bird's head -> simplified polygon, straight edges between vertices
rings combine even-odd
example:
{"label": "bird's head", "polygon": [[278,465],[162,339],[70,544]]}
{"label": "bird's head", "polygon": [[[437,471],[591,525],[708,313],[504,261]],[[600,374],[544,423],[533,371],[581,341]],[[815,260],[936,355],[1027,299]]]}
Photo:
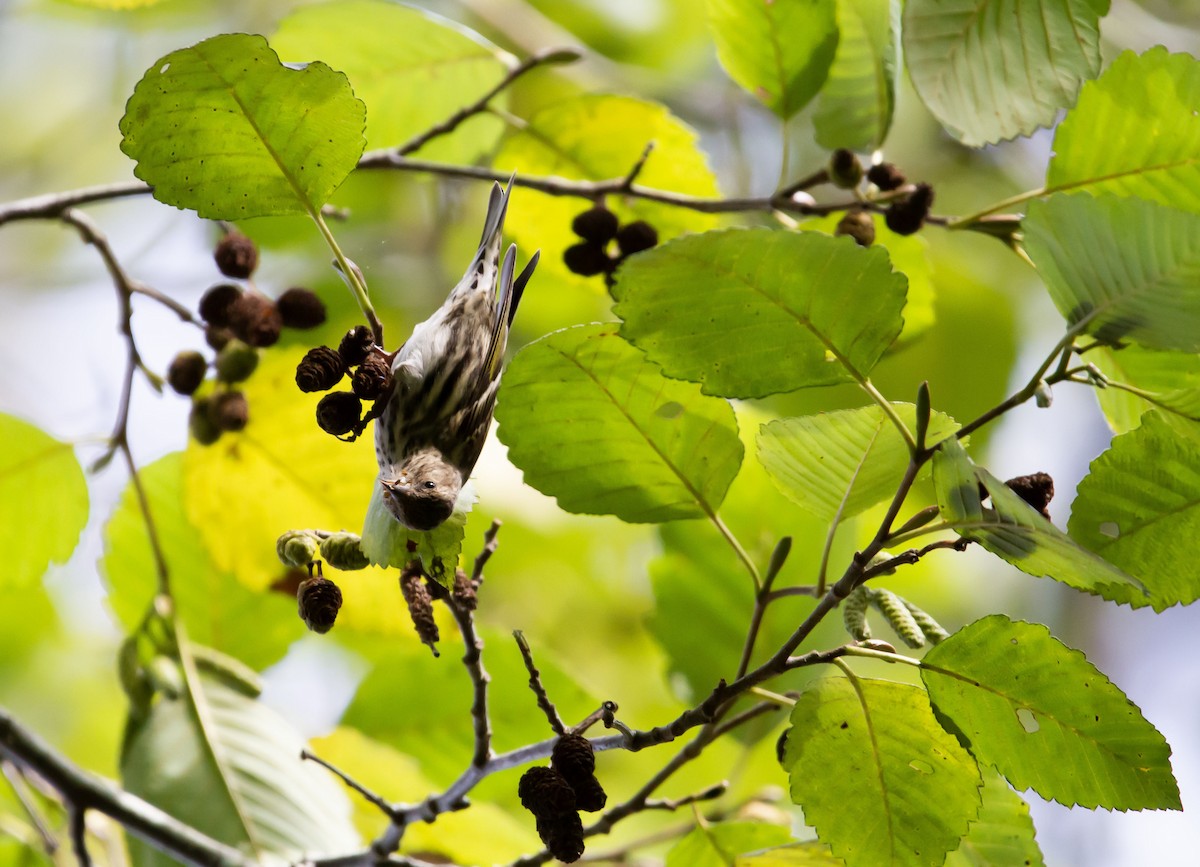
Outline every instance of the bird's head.
{"label": "bird's head", "polygon": [[384,502],[392,515],[403,525],[413,530],[426,531],[434,529],[451,516],[463,482],[461,472],[446,462],[437,451],[423,451],[410,456],[380,476]]}

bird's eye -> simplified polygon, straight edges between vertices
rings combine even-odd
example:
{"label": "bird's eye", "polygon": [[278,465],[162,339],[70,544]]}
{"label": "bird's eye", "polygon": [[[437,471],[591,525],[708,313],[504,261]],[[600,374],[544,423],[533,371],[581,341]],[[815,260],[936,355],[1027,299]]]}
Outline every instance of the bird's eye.
{"label": "bird's eye", "polygon": [[432,480],[424,482],[424,488],[431,490],[436,488],[436,483]]}

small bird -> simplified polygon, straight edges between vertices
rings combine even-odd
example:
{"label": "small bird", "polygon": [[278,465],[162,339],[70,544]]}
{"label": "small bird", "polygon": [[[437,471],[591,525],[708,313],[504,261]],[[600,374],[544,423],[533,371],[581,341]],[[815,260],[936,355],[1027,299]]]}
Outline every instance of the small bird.
{"label": "small bird", "polygon": [[392,515],[405,527],[420,531],[432,530],[450,517],[462,487],[480,456],[492,418],[509,329],[526,286],[539,260],[539,250],[514,280],[517,246],[511,244],[501,261],[502,231],[513,181],[504,189],[497,182],[492,188],[480,246],[466,272],[437,312],[418,325],[392,358],[393,387],[376,427],[376,451],[384,503]]}

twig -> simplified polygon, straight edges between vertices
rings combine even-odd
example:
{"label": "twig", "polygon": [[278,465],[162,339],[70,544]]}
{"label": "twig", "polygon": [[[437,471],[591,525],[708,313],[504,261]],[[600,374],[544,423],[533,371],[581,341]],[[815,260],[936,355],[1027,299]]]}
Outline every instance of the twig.
{"label": "twig", "polygon": [[8,760],[2,760],[0,764],[0,770],[9,783],[14,795],[24,810],[31,824],[41,841],[44,849],[48,854],[53,855],[58,849],[59,844],[46,824],[41,812],[31,798],[25,787],[27,782],[21,767]]}
{"label": "twig", "polygon": [[305,748],[301,752],[301,759],[311,761],[323,767],[338,777],[348,786],[370,803],[386,814],[390,818],[395,814],[391,803],[361,784],[348,774],[329,762],[314,754]]}
{"label": "twig", "polygon": [[644,168],[647,161],[656,146],[656,142],[652,140],[646,144],[641,154],[627,173],[623,180],[622,189],[626,191],[632,189],[633,184]]}
{"label": "twig", "polygon": [[120,198],[149,194],[153,188],[139,181],[94,186],[58,193],[46,194],[13,201],[0,207],[0,226],[11,221],[33,219],[59,219],[65,210],[81,205],[114,200]]}
{"label": "twig", "polygon": [[565,725],[552,701],[551,701],[541,680],[540,672],[536,666],[527,640],[521,630],[514,630],[513,634],[523,659],[526,669],[529,674],[529,687],[536,697],[538,706],[546,716],[550,726],[555,733],[561,735],[566,731]]}
{"label": "twig", "polygon": [[503,523],[500,519],[494,519],[491,525],[484,535],[485,544],[475,559],[471,580],[477,586],[483,582],[483,570],[486,564],[498,547],[497,534]]}
{"label": "twig", "polygon": [[569,48],[558,48],[537,52],[512,68],[497,84],[474,103],[463,107],[446,119],[412,138],[393,150],[397,155],[404,156],[414,152],[435,138],[451,133],[466,120],[475,115],[486,111],[491,101],[529,71],[544,65],[572,63],[581,59],[582,55],[579,51]]}
{"label": "twig", "polygon": [[475,626],[473,612],[460,605],[450,597],[447,601],[464,641],[464,654],[462,659],[473,685],[473,698],[471,713],[474,723],[474,734],[475,746],[472,761],[474,767],[484,767],[492,755],[491,744],[492,733],[488,705],[488,687],[490,676],[483,665],[482,654],[484,643]]}
{"label": "twig", "polygon": [[69,806],[79,810],[91,809],[111,817],[140,839],[178,860],[199,867],[254,867],[252,861],[237,849],[215,840],[139,798],[120,789],[112,783],[80,769],[11,717],[6,710],[0,707],[0,754],[17,764],[34,771],[54,788]]}
{"label": "twig", "polygon": [[79,867],[91,867],[92,861],[86,845],[86,809],[78,804],[69,805],[69,831],[72,845]]}
{"label": "twig", "polygon": [[723,781],[701,791],[675,799],[649,799],[644,802],[643,809],[648,811],[652,810],[673,811],[692,804],[710,800],[714,800],[724,795],[728,789],[728,781]]}

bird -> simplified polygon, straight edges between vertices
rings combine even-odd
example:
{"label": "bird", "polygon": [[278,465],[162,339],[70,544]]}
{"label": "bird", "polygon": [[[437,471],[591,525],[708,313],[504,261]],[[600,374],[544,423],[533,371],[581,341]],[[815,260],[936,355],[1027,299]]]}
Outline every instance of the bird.
{"label": "bird", "polygon": [[392,386],[376,425],[375,444],[383,501],[391,515],[403,526],[416,531],[431,531],[449,518],[482,450],[492,418],[510,327],[525,289],[537,265],[541,251],[535,252],[519,275],[514,277],[518,247],[510,244],[501,262],[502,232],[515,174],[503,189],[498,182],[492,186],[480,245],[465,273],[436,312],[413,328],[410,338],[391,356]]}

